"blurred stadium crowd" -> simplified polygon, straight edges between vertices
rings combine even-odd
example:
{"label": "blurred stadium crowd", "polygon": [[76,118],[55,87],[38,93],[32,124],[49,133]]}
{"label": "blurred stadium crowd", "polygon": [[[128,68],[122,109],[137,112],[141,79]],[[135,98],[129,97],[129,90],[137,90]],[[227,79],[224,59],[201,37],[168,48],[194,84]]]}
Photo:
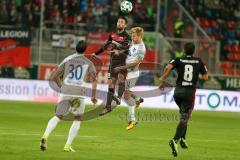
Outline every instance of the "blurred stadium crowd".
{"label": "blurred stadium crowd", "polygon": [[[68,29],[72,29],[73,25],[82,25],[86,26],[87,31],[93,31],[96,29],[111,30],[114,26],[116,18],[120,13],[119,8],[119,3],[122,1],[100,0],[47,0],[45,5],[44,20],[46,23],[47,27]],[[41,0],[0,0],[0,24],[12,25],[23,26],[29,26],[33,27],[38,28],[40,24]],[[128,16],[130,25],[135,24],[141,24],[146,30],[150,31],[154,31],[156,11],[155,5],[153,5],[157,2],[152,0],[148,1],[138,0],[134,5],[134,9],[130,16]]]}
{"label": "blurred stadium crowd", "polygon": [[222,61],[221,66],[223,69],[223,73],[227,75],[240,75],[240,71],[234,71],[236,72],[231,71],[232,66],[232,62],[240,62],[240,0],[181,0],[181,4],[185,7],[198,23],[210,37],[213,41],[214,40],[220,41],[221,45],[220,60]]}

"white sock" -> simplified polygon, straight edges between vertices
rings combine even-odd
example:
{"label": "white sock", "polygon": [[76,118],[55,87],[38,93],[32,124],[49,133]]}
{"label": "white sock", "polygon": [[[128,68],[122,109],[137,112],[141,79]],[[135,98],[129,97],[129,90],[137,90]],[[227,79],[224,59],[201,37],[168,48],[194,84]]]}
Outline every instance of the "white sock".
{"label": "white sock", "polygon": [[80,128],[80,121],[73,121],[72,125],[69,131],[68,139],[67,140],[66,145],[71,145],[72,143],[72,142],[76,136],[78,132],[78,131]]}
{"label": "white sock", "polygon": [[47,127],[43,135],[44,136],[42,137],[47,139],[50,134],[55,128],[60,121],[60,119],[56,116],[55,116],[49,120]]}
{"label": "white sock", "polygon": [[128,107],[129,109],[129,113],[131,122],[132,121],[136,121],[135,114],[135,106],[130,106]]}

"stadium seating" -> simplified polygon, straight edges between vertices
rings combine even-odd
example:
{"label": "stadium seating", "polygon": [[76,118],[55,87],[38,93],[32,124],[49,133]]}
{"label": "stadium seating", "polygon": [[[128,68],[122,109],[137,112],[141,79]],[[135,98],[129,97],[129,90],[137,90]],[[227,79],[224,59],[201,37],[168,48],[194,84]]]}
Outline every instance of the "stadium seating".
{"label": "stadium seating", "polygon": [[229,67],[233,62],[238,68],[240,65],[240,50],[240,36],[236,33],[239,29],[240,24],[239,20],[240,6],[240,2],[237,0],[233,0],[230,2],[226,0],[221,1],[217,0],[216,1],[198,0],[182,0],[181,3],[186,9],[193,8],[192,10],[196,13],[190,13],[195,19],[198,24],[202,27],[212,40],[216,41],[220,41],[221,43],[220,60],[223,62],[219,65],[223,70],[223,74],[230,75],[239,75],[239,72],[233,71],[233,67]]}

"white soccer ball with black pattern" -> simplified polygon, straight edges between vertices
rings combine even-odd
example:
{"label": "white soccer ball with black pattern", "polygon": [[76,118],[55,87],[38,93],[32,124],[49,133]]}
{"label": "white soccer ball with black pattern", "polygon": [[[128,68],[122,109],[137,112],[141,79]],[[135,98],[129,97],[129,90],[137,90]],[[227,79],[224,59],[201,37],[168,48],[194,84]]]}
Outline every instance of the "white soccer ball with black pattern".
{"label": "white soccer ball with black pattern", "polygon": [[133,7],[132,3],[129,1],[123,1],[120,6],[121,11],[124,13],[128,13],[132,11]]}

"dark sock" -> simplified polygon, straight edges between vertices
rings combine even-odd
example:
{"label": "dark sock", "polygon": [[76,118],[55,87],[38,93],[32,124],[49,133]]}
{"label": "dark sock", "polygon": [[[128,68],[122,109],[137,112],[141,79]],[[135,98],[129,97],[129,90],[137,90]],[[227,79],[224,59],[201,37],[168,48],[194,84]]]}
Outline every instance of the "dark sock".
{"label": "dark sock", "polygon": [[114,88],[108,88],[107,101],[106,106],[111,106],[112,100],[112,98],[114,94]]}
{"label": "dark sock", "polygon": [[179,123],[178,127],[177,127],[175,135],[173,139],[174,139],[177,144],[178,141],[183,135],[186,130],[186,126],[187,127],[185,124]]}
{"label": "dark sock", "polygon": [[125,83],[119,83],[118,87],[119,85],[118,90],[118,97],[121,98],[122,98],[122,96],[125,90]]}
{"label": "dark sock", "polygon": [[186,139],[187,125],[186,127],[183,134],[182,138],[185,139]]}

